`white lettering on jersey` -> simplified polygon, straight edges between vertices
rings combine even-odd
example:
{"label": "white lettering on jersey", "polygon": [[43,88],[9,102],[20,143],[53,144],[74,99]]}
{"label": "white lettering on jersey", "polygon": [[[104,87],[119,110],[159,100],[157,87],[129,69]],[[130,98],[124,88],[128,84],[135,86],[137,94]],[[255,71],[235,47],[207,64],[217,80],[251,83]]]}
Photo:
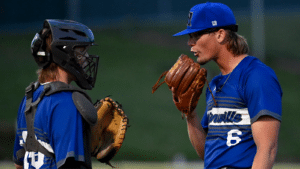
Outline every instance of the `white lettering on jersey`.
{"label": "white lettering on jersey", "polygon": [[227,134],[227,143],[226,141],[227,146],[234,146],[238,144],[241,140],[242,139],[237,136],[234,136],[234,134],[238,135],[242,135],[242,132],[236,129],[234,129],[230,130]]}
{"label": "white lettering on jersey", "polygon": [[[248,110],[248,108],[241,109],[223,108],[213,108],[213,109],[207,112],[209,126],[227,126],[234,125],[232,126],[239,125],[251,125],[250,116]],[[238,129],[231,129],[231,130],[227,132],[227,138],[226,145],[229,147],[234,146],[241,142],[242,139],[239,137],[242,135],[242,131]]]}
{"label": "white lettering on jersey", "polygon": [[[45,155],[40,152],[28,152],[26,151],[24,158],[24,169],[28,169],[30,165],[31,166],[37,168],[38,168],[42,167],[44,163],[44,159]],[[39,143],[49,151],[49,152],[54,153],[54,152],[50,144],[47,143],[40,140],[38,140]],[[22,134],[22,139],[24,140],[20,140],[20,145],[23,147],[26,140],[28,131],[23,131]],[[36,135],[35,138],[37,139]]]}
{"label": "white lettering on jersey", "polygon": [[213,108],[213,109],[207,112],[209,125],[219,126],[224,125],[251,125],[250,118],[248,111],[248,108],[241,109],[223,108]]}
{"label": "white lettering on jersey", "polygon": [[[45,158],[44,154],[43,154],[39,152],[26,152],[24,158],[24,169],[28,169],[33,167],[37,169],[41,168],[43,166],[44,162],[44,156]],[[30,166],[32,167],[29,167]]]}

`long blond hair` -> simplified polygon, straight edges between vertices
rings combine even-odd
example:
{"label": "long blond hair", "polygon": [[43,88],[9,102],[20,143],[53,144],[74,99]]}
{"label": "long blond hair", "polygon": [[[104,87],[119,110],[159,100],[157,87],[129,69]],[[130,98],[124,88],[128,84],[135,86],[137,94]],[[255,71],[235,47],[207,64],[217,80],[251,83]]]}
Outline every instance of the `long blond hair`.
{"label": "long blond hair", "polygon": [[234,56],[238,56],[244,54],[248,54],[250,49],[249,48],[247,41],[244,37],[238,34],[237,33],[230,30],[226,30],[227,34],[227,42],[228,40],[227,46],[227,50],[234,54]]}

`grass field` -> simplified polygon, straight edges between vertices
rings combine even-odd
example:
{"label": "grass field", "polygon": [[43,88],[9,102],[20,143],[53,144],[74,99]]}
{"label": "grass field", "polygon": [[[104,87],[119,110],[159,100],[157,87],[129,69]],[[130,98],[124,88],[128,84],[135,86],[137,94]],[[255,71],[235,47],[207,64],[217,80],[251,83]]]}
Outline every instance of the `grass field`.
{"label": "grass field", "polygon": [[[124,169],[199,169],[203,168],[203,163],[199,162],[178,163],[176,162],[139,162],[124,161],[120,162],[112,162],[113,166],[117,168]],[[278,163],[274,165],[273,169],[300,169],[300,164],[288,163]],[[93,169],[111,169],[111,167],[105,164],[100,163],[98,162],[94,162],[93,165]],[[14,165],[10,162],[2,162],[4,163],[0,163],[0,169],[15,169]]]}
{"label": "grass field", "polygon": [[[123,169],[199,169],[203,168],[203,163],[192,162],[186,163],[181,163],[163,162],[159,163],[159,162],[146,163],[126,162],[119,162],[121,163],[116,163],[116,165],[115,167]],[[290,164],[284,163],[280,164],[280,163],[274,165],[273,169],[300,169],[300,164]],[[110,169],[109,167],[103,166],[103,164],[97,164],[93,165],[93,167],[95,169]]]}

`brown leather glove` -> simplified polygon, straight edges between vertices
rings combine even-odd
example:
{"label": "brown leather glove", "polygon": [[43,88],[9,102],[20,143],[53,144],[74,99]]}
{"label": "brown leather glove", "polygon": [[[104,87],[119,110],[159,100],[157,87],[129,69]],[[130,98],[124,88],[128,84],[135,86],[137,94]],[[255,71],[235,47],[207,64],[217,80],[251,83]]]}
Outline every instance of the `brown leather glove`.
{"label": "brown leather glove", "polygon": [[[152,93],[154,93],[163,83],[167,84],[173,95],[173,100],[178,110],[187,115],[195,109],[196,107],[206,81],[207,71],[205,68],[201,68],[199,64],[194,62],[193,60],[186,55],[182,54],[177,61],[172,67],[169,71],[164,72],[160,77],[157,82],[152,88]],[[159,82],[164,75],[165,77],[163,82],[159,84]]]}

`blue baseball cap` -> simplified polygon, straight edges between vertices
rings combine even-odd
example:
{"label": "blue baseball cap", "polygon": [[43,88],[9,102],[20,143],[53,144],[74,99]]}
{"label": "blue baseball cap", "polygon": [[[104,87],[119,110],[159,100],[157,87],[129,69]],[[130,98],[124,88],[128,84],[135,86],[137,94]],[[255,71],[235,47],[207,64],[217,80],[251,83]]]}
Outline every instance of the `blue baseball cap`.
{"label": "blue baseball cap", "polygon": [[220,3],[216,3],[206,2],[208,3],[203,3],[196,5],[190,9],[188,17],[187,29],[184,30],[178,33],[173,35],[174,36],[179,36],[188,34],[204,30],[211,28],[216,28],[227,27],[232,30],[236,32],[237,32],[237,29],[236,20],[232,11],[227,5]]}

